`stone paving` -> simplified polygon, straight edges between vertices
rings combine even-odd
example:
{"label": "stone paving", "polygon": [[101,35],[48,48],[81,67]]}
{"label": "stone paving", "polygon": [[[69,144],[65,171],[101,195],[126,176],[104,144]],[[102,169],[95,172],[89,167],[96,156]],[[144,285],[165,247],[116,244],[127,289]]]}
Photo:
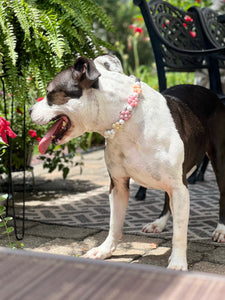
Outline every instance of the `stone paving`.
{"label": "stone paving", "polygon": [[[106,236],[108,228],[109,218],[108,189],[109,180],[103,157],[103,149],[83,155],[84,167],[81,175],[79,168],[72,168],[66,181],[61,179],[61,174],[57,172],[50,174],[45,171],[40,163],[34,165],[35,183],[33,192],[27,192],[26,209],[26,226],[24,242],[26,249],[51,253],[79,256],[83,255],[87,250],[100,244]],[[124,226],[124,236],[120,243],[118,248],[110,260],[132,263],[150,264],[166,267],[171,250],[172,222],[171,218],[165,231],[159,235],[141,233],[141,229],[144,224],[154,220],[159,214],[163,205],[163,192],[149,190],[145,201],[136,203],[134,196],[137,190],[137,185],[132,181],[130,202]],[[225,246],[212,242],[210,237],[216,225],[218,217],[218,192],[213,171],[209,168],[206,175],[205,182],[190,186],[191,206],[188,239],[188,261],[190,270],[225,274]],[[20,193],[17,194],[17,215],[21,206]],[[0,246],[7,246],[7,239],[0,236]],[[80,156],[75,159],[80,160]]]}

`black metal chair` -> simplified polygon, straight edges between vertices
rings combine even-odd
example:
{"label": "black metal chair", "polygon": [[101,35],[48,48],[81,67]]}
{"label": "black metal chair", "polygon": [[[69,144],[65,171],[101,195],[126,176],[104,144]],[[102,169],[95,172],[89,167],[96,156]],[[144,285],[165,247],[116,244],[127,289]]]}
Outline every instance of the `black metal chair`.
{"label": "black metal chair", "polygon": [[[159,87],[159,91],[162,92],[167,88],[166,72],[194,72],[200,69],[207,69],[209,75],[210,87],[220,98],[224,102],[225,96],[222,91],[221,81],[219,68],[225,68],[224,62],[225,58],[224,31],[225,25],[221,23],[217,13],[209,9],[200,9],[193,7],[186,11],[177,8],[165,1],[159,0],[153,0],[148,2],[145,0],[133,0],[134,4],[140,8],[149,35],[155,58],[157,70]],[[198,180],[200,181],[204,180],[204,173],[208,164],[208,158],[206,155],[203,161],[189,179],[189,183],[194,183]],[[141,186],[136,195],[136,199],[141,200],[145,198],[146,189]]]}

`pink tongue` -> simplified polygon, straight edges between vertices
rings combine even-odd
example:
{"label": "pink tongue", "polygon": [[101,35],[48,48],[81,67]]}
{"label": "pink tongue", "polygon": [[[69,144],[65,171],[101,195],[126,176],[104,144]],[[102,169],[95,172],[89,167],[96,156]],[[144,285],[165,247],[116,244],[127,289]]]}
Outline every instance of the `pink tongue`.
{"label": "pink tongue", "polygon": [[63,118],[61,118],[61,119],[54,123],[52,127],[50,128],[42,139],[39,143],[39,152],[42,154],[44,154],[46,151],[52,140],[52,137],[56,131],[58,127],[62,127]]}

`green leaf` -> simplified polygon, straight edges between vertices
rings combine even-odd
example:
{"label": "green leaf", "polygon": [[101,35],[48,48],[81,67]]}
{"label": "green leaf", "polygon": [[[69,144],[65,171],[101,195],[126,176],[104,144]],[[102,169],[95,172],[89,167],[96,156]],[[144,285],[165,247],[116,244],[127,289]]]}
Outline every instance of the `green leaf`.
{"label": "green leaf", "polygon": [[10,217],[5,217],[4,219],[6,223],[14,218]]}
{"label": "green leaf", "polygon": [[25,246],[26,245],[20,242],[16,242],[16,245],[15,245],[17,249],[23,249]]}
{"label": "green leaf", "polygon": [[5,211],[6,210],[5,206],[0,206],[0,215],[2,215]]}
{"label": "green leaf", "polygon": [[13,232],[14,230],[14,228],[12,227],[8,227],[3,233],[3,234],[7,234]]}
{"label": "green leaf", "polygon": [[4,201],[8,198],[8,194],[5,194],[0,196],[0,201]]}

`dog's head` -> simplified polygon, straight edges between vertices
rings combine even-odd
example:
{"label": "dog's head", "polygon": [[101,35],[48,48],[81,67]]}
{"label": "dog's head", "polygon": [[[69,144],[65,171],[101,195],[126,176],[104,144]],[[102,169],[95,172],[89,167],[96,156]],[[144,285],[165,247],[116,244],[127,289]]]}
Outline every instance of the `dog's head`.
{"label": "dog's head", "polygon": [[[53,124],[41,141],[39,145],[39,149],[41,153],[45,152],[51,142],[57,144],[63,144],[87,131],[94,131],[90,122],[98,122],[99,104],[99,99],[101,96],[99,90],[99,79],[101,71],[123,73],[122,68],[119,60],[115,57],[108,55],[104,55],[95,59],[95,61],[82,57],[78,58],[73,65],[57,74],[52,81],[48,84],[46,97],[41,101],[32,106],[29,111],[33,121],[39,125],[43,125],[53,121]],[[96,64],[99,68],[97,69]]]}
{"label": "dog's head", "polygon": [[74,65],[59,73],[55,77],[48,85],[47,90],[47,94],[46,96],[48,105],[54,105],[52,104],[59,105],[64,104],[72,98],[79,99],[82,95],[84,90],[93,87],[93,88],[98,87],[98,78],[100,74],[96,68],[93,61],[89,59],[83,58],[85,57],[80,57],[75,63]]}

